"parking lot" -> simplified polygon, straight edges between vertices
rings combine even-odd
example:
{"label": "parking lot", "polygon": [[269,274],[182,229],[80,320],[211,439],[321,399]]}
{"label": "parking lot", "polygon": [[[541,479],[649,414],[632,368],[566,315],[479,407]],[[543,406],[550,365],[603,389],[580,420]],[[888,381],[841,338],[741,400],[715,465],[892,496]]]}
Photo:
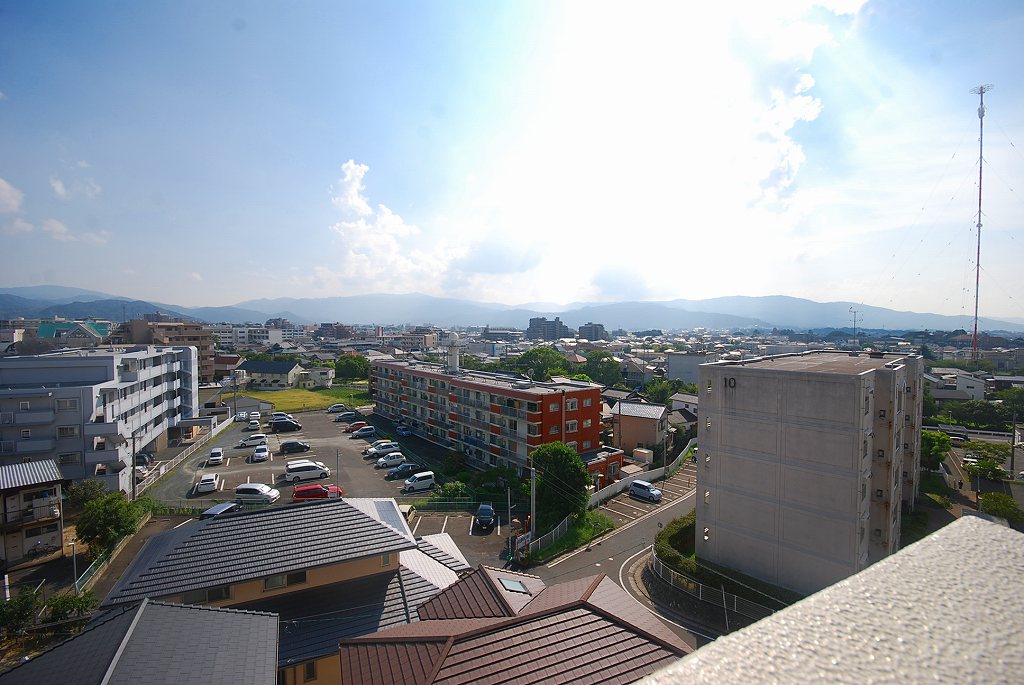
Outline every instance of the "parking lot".
{"label": "parking lot", "polygon": [[473,515],[469,513],[417,513],[409,525],[415,536],[421,536],[447,532],[453,539],[471,566],[475,567],[482,563],[492,566],[501,566],[504,562],[501,555],[505,549],[510,532],[507,525],[500,523],[489,531],[483,531],[473,525]]}
{"label": "parking lot", "polygon": [[619,494],[599,507],[599,511],[608,516],[614,521],[617,528],[622,526],[672,502],[683,497],[695,489],[696,467],[692,462],[686,462],[684,466],[667,480],[654,482],[655,486],[662,491],[662,500],[655,504],[629,495],[628,491]]}

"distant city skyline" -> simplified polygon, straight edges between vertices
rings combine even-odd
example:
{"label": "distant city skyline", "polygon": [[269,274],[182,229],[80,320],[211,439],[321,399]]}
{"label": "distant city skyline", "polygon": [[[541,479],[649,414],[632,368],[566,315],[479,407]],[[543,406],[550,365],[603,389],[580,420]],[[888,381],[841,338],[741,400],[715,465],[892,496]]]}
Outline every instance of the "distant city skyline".
{"label": "distant city skyline", "polygon": [[1015,68],[1023,61],[1024,6],[1009,1],[977,4],[843,0],[747,3],[695,8],[672,3],[628,7],[607,3],[328,3],[22,3],[0,0],[0,235],[6,256],[0,287],[57,284],[188,306],[230,305],[259,298],[411,293],[509,304],[591,302],[780,295],[958,316],[973,313],[978,159],[977,84],[994,83],[987,102],[980,314],[991,318],[1024,319],[1019,290],[1024,234],[1017,188],[1024,188],[1024,102]]}

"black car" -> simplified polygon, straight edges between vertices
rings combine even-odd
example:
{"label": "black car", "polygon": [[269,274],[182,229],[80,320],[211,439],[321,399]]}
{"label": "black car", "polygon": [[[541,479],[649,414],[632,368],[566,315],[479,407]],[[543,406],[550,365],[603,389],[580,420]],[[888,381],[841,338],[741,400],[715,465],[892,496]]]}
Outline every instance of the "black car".
{"label": "black car", "polygon": [[281,444],[280,449],[280,453],[285,454],[299,452],[305,452],[310,450],[310,444],[294,440],[292,441],[286,441]]}
{"label": "black car", "polygon": [[388,470],[385,478],[388,480],[404,479],[423,469],[420,465],[407,462]]}
{"label": "black car", "polygon": [[273,432],[288,432],[301,430],[302,425],[296,421],[292,420],[285,420],[283,421],[274,421],[269,424]]}
{"label": "black car", "polygon": [[476,525],[482,529],[489,530],[493,529],[497,522],[497,515],[491,503],[481,503],[478,508],[474,521]]}

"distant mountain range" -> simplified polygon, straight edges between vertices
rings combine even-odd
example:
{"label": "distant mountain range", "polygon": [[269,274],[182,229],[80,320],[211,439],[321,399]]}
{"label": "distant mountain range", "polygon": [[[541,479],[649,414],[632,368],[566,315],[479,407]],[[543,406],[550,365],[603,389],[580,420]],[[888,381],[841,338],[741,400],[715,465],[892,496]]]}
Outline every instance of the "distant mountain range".
{"label": "distant mountain range", "polygon": [[[681,299],[658,302],[586,303],[540,309],[413,294],[382,294],[321,298],[288,298],[249,300],[233,306],[191,308],[171,304],[153,303],[87,290],[57,286],[0,288],[0,318],[83,318],[92,317],[119,321],[157,312],[206,322],[261,323],[271,318],[285,318],[297,323],[337,321],[350,324],[432,324],[446,327],[479,325],[526,328],[531,317],[559,318],[572,329],[588,322],[602,323],[607,329],[640,330],[658,328],[667,330],[703,328],[717,330],[788,328],[798,332],[824,328],[851,328],[851,308],[857,311],[859,328],[877,330],[955,330],[973,325],[970,317],[900,311],[848,302],[821,303],[787,296],[748,297],[738,296],[696,300]],[[979,319],[979,328],[988,332],[1024,333],[1024,320]]]}

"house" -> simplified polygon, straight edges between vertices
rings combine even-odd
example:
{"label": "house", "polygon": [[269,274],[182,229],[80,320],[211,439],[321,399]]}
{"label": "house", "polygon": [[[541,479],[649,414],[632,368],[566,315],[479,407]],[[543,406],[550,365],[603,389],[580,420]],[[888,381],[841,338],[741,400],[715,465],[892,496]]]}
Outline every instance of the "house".
{"label": "house", "polygon": [[610,388],[604,388],[601,393],[601,400],[611,408],[613,408],[617,402],[627,400],[646,401],[645,397],[637,391],[621,390]]}
{"label": "house", "polygon": [[673,411],[684,409],[693,415],[697,415],[698,399],[697,395],[685,393],[675,393],[670,397],[671,407]]}
{"label": "house", "polygon": [[671,435],[667,419],[668,411],[664,405],[632,401],[620,401],[612,409],[613,445],[618,448],[632,452],[634,448],[653,449],[662,448],[663,454],[667,454],[671,447]]}
{"label": "house", "polygon": [[338,683],[337,641],[413,620],[417,606],[453,583],[470,567],[447,534],[415,540],[394,499],[353,498],[298,504],[242,512],[192,523],[152,537],[104,600],[104,609],[135,603],[147,599],[275,613],[281,617],[278,663],[282,683]]}
{"label": "house", "polygon": [[137,604],[107,612],[95,619],[81,632],[45,652],[24,660],[0,676],[2,685],[38,685],[42,683],[74,683],[80,685],[134,685],[140,683],[244,683],[248,685],[274,685],[277,681],[276,657],[279,620],[275,615],[198,606],[187,606],[144,600]]}
{"label": "house", "polygon": [[603,449],[585,453],[580,455],[596,489],[600,489],[612,483],[620,478],[622,474],[624,453],[621,449],[603,448]]}
{"label": "house", "polygon": [[324,366],[318,366],[300,370],[296,383],[296,387],[308,389],[323,388],[328,388],[332,387],[335,376],[335,369]]}
{"label": "house", "polygon": [[342,683],[357,685],[425,685],[444,682],[481,683],[630,683],[673,663],[692,650],[605,574],[548,586],[538,576],[482,566],[417,608],[417,621],[355,639],[341,640],[339,651]]}
{"label": "house", "polygon": [[2,499],[3,515],[2,521],[3,545],[0,549],[0,558],[5,566],[31,554],[34,548],[43,547],[63,549],[63,523],[61,501],[61,483],[63,477],[55,460],[50,458],[33,461],[0,465],[0,495]]}
{"label": "house", "polygon": [[295,388],[303,368],[295,362],[289,361],[271,361],[247,360],[239,366],[238,370],[244,372],[249,378],[248,384],[251,389],[258,390],[269,390]]}

